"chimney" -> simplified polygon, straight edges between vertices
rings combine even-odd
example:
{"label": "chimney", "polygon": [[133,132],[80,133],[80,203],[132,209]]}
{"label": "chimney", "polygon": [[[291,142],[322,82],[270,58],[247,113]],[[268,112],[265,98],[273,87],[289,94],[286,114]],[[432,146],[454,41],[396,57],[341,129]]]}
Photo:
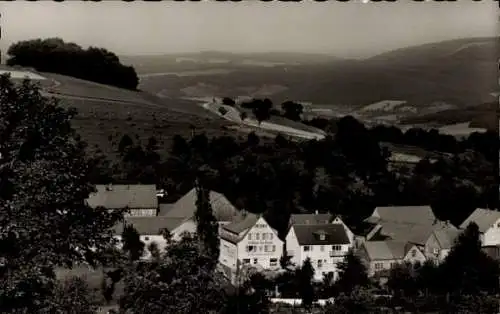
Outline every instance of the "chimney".
{"label": "chimney", "polygon": [[106,187],[106,191],[112,191],[113,190],[112,185],[110,182]]}
{"label": "chimney", "polygon": [[315,215],[318,215],[319,214],[318,210],[315,210]]}

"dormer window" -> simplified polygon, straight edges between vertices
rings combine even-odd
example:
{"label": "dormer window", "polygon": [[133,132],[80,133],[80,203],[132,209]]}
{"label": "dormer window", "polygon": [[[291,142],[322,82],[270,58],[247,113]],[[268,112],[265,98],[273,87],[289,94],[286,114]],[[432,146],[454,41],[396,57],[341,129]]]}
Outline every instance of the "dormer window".
{"label": "dormer window", "polygon": [[319,235],[319,239],[322,241],[326,240],[325,239],[325,233],[324,235],[323,233]]}

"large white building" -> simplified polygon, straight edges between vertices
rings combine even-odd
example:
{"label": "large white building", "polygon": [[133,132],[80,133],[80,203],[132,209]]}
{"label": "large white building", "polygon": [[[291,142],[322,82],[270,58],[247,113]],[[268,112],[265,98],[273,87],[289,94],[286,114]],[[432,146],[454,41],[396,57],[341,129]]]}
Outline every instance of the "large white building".
{"label": "large white building", "polygon": [[349,234],[348,229],[338,217],[330,223],[324,224],[293,224],[286,237],[286,249],[287,255],[291,257],[291,262],[298,267],[302,266],[305,260],[309,258],[315,271],[314,280],[321,280],[326,273],[333,273],[333,279],[336,280],[338,276],[338,271],[337,267],[338,263],[343,261],[345,256],[353,246],[353,236]]}
{"label": "large white building", "polygon": [[279,269],[280,265],[279,261],[283,253],[284,242],[279,238],[277,231],[269,226],[265,219],[261,216],[250,213],[243,213],[240,219],[221,227],[220,232],[220,249],[219,262],[223,267],[226,274],[231,281],[235,282],[238,276],[238,272],[243,265],[251,265],[259,269]]}

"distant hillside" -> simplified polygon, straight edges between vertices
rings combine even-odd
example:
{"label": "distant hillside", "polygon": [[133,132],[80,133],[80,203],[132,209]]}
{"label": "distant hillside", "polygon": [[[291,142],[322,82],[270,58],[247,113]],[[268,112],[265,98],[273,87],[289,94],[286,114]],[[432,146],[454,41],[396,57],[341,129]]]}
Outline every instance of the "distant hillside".
{"label": "distant hillside", "polygon": [[[498,91],[498,78],[497,61],[500,56],[498,38],[475,38],[448,41],[395,50],[362,61],[344,60],[327,61],[300,65],[282,65],[271,67],[256,66],[236,67],[231,73],[196,76],[161,76],[141,81],[140,88],[156,93],[166,88],[171,96],[188,96],[181,90],[202,84],[211,86],[210,92],[217,94],[205,96],[227,96],[250,95],[266,86],[280,86],[273,95],[266,95],[277,102],[287,99],[312,102],[317,104],[364,105],[385,99],[401,99],[417,105],[437,101],[444,101],[461,107],[489,102],[495,99],[490,93]],[[195,69],[197,65],[193,62],[190,66]],[[220,63],[211,67],[223,67]]]}

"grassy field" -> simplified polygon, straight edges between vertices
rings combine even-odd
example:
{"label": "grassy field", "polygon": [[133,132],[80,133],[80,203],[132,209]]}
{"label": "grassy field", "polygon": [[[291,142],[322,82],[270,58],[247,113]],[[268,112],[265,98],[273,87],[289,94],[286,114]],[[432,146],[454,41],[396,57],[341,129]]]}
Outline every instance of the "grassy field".
{"label": "grassy field", "polygon": [[100,149],[112,158],[116,151],[116,147],[122,135],[127,134],[145,144],[149,137],[155,136],[159,142],[163,151],[169,150],[172,138],[178,134],[185,137],[191,137],[193,126],[196,133],[205,133],[209,136],[217,136],[233,132],[227,129],[229,123],[216,115],[202,108],[194,101],[172,98],[160,98],[145,92],[125,90],[52,73],[38,73],[48,79],[39,81],[45,96],[57,98],[62,106],[76,108],[78,113],[73,122],[73,126],[82,137],[89,145],[90,150]]}

